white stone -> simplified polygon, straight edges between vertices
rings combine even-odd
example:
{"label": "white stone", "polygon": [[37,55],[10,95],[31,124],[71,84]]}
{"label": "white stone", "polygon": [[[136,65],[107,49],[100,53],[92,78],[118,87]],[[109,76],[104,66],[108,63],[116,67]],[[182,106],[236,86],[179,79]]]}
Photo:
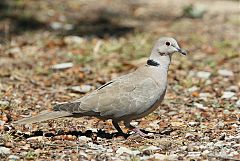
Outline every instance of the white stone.
{"label": "white stone", "polygon": [[236,92],[239,90],[239,87],[234,85],[230,86],[225,90],[229,91]]}
{"label": "white stone", "polygon": [[10,152],[12,151],[8,148],[4,147],[0,147],[0,154],[5,155],[12,153]]}
{"label": "white stone", "polygon": [[11,155],[7,158],[10,160],[19,160],[20,158],[20,157],[15,155]]}
{"label": "white stone", "polygon": [[152,131],[153,129],[149,127],[145,128],[146,131]]}
{"label": "white stone", "polygon": [[206,79],[205,85],[211,85],[212,83],[212,82],[209,78],[207,81]]}
{"label": "white stone", "polygon": [[204,150],[202,153],[202,155],[207,155],[211,152],[208,150]]}
{"label": "white stone", "polygon": [[224,122],[220,121],[217,123],[217,128],[223,128],[225,126]]}
{"label": "white stone", "polygon": [[83,43],[84,42],[84,38],[77,36],[68,36],[64,38],[64,42],[69,45],[79,45]]}
{"label": "white stone", "polygon": [[151,156],[147,156],[145,155],[141,157],[140,158],[141,161],[144,160],[142,161],[147,160],[150,158],[151,158]]}
{"label": "white stone", "polygon": [[157,124],[161,121],[157,120],[153,120],[155,121],[150,122],[149,126],[153,127],[155,129],[159,129],[159,124]]}
{"label": "white stone", "polygon": [[116,152],[117,154],[121,154],[125,153],[129,154],[133,154],[133,151],[131,149],[124,147],[120,147]]}
{"label": "white stone", "polygon": [[167,156],[163,154],[161,154],[157,153],[153,155],[154,158],[160,160],[166,160],[167,158]]}
{"label": "white stone", "polygon": [[73,91],[73,92],[86,93],[92,90],[93,88],[94,90],[94,87],[90,85],[83,85],[79,86],[74,86],[67,88],[69,89]]}
{"label": "white stone", "polygon": [[104,151],[107,149],[105,148],[101,145],[94,144],[93,142],[88,142],[90,143],[87,143],[89,147],[98,151]]}
{"label": "white stone", "polygon": [[184,151],[186,151],[188,148],[188,146],[181,146],[180,149]]}
{"label": "white stone", "polygon": [[211,97],[211,94],[209,93],[200,93],[199,96],[200,98],[204,98]]}
{"label": "white stone", "polygon": [[81,136],[77,138],[82,141],[88,141],[92,139],[85,136]]}
{"label": "white stone", "polygon": [[229,99],[235,95],[235,93],[233,92],[223,92],[223,94],[221,98],[224,99]]}
{"label": "white stone", "polygon": [[82,150],[80,150],[79,153],[80,157],[81,155],[87,158],[89,156]]}
{"label": "white stone", "polygon": [[239,134],[235,136],[229,136],[224,139],[227,141],[236,141],[240,140],[240,134]]}
{"label": "white stone", "polygon": [[210,72],[200,71],[198,72],[197,72],[196,76],[203,79],[208,79],[211,75],[211,73]]}
{"label": "white stone", "polygon": [[204,105],[199,103],[194,102],[193,105],[197,108],[204,110],[208,109],[206,108],[208,107],[204,107]]}
{"label": "white stone", "polygon": [[88,125],[87,129],[93,131],[91,132],[96,132],[97,134],[98,130],[97,128],[94,128],[90,126],[90,128]]}
{"label": "white stone", "polygon": [[[209,141],[210,139],[210,137],[206,136],[205,136],[201,139],[204,141]],[[205,146],[204,145],[204,147],[205,147]]]}
{"label": "white stone", "polygon": [[239,125],[235,123],[230,126],[237,128],[239,127]]}
{"label": "white stone", "polygon": [[147,150],[151,150],[152,151],[162,149],[160,148],[152,145],[150,146],[143,150],[143,151]]}
{"label": "white stone", "polygon": [[236,107],[240,108],[240,101],[239,99],[236,103]]}
{"label": "white stone", "polygon": [[5,121],[1,121],[0,119],[0,126],[3,126],[5,123]]}
{"label": "white stone", "polygon": [[190,137],[194,137],[194,135],[190,133],[186,133],[185,137],[187,138]]}
{"label": "white stone", "polygon": [[67,62],[69,63],[63,63],[57,64],[52,66],[52,69],[59,70],[67,69],[73,67],[73,63],[71,62]]}
{"label": "white stone", "polygon": [[223,112],[224,114],[229,115],[231,112],[227,109],[226,108]]}
{"label": "white stone", "polygon": [[172,154],[168,156],[167,159],[168,160],[178,160],[178,155],[176,154]]}
{"label": "white stone", "polygon": [[231,147],[235,148],[236,147],[240,147],[240,144],[235,144]]}
{"label": "white stone", "polygon": [[112,153],[113,151],[113,149],[107,149],[106,152],[108,153]]}
{"label": "white stone", "polygon": [[15,54],[20,54],[21,53],[21,49],[19,47],[15,47],[10,49],[9,48],[8,53]]}
{"label": "white stone", "polygon": [[214,146],[219,147],[221,147],[225,145],[223,142],[224,141],[219,141],[215,143]]}
{"label": "white stone", "polygon": [[132,153],[133,151],[133,155],[137,155],[141,153],[139,150],[133,150]]}
{"label": "white stone", "polygon": [[229,156],[236,156],[240,154],[236,151],[234,151],[230,153]]}
{"label": "white stone", "polygon": [[189,87],[188,92],[194,92],[198,90],[199,90],[199,88],[195,86],[194,86],[190,88]]}
{"label": "white stone", "polygon": [[72,24],[66,24],[62,27],[66,30],[73,30],[74,29],[74,25]]}
{"label": "white stone", "polygon": [[223,76],[230,77],[228,76],[233,76],[234,74],[232,71],[224,69],[220,69],[222,70],[218,70],[218,74],[222,75]]}
{"label": "white stone", "polygon": [[136,121],[132,121],[131,124],[132,126],[136,126],[140,123]]}
{"label": "white stone", "polygon": [[0,99],[0,106],[8,106],[9,104],[9,102],[7,101],[1,101]]}
{"label": "white stone", "polygon": [[43,141],[44,140],[44,136],[36,136],[28,138],[25,140],[31,141],[32,140]]}
{"label": "white stone", "polygon": [[52,22],[50,25],[51,28],[55,30],[57,30],[61,29],[63,25],[61,24],[63,23],[57,22]]}
{"label": "white stone", "polygon": [[146,135],[148,136],[152,137],[150,136],[155,136],[154,133],[153,133],[150,132]]}
{"label": "white stone", "polygon": [[201,152],[188,152],[188,157],[199,157],[201,154]]}

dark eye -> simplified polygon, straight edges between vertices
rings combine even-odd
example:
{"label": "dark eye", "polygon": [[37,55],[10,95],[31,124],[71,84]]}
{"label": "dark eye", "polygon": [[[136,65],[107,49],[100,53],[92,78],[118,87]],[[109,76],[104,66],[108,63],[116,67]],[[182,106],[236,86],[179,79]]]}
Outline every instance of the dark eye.
{"label": "dark eye", "polygon": [[165,44],[168,46],[172,45],[171,44],[171,43],[167,41]]}

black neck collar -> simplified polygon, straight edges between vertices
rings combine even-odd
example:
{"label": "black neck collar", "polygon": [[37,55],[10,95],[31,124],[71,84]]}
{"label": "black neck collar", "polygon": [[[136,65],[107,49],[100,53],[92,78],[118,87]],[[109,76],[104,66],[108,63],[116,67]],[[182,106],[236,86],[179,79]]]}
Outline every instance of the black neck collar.
{"label": "black neck collar", "polygon": [[147,65],[152,66],[159,66],[160,64],[152,59],[148,59],[147,61]]}

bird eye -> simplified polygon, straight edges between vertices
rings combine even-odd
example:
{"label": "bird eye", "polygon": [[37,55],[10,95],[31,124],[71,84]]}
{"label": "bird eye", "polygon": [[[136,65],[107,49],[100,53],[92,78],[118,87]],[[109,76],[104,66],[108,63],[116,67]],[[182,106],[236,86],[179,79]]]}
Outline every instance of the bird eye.
{"label": "bird eye", "polygon": [[172,45],[171,44],[171,43],[167,41],[165,44],[168,46]]}

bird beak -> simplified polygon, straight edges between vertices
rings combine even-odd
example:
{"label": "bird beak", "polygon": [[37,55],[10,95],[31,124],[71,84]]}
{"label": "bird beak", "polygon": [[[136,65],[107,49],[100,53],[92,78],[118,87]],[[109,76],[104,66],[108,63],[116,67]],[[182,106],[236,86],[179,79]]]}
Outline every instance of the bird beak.
{"label": "bird beak", "polygon": [[187,55],[187,52],[184,50],[180,48],[176,48],[178,52],[185,56]]}

